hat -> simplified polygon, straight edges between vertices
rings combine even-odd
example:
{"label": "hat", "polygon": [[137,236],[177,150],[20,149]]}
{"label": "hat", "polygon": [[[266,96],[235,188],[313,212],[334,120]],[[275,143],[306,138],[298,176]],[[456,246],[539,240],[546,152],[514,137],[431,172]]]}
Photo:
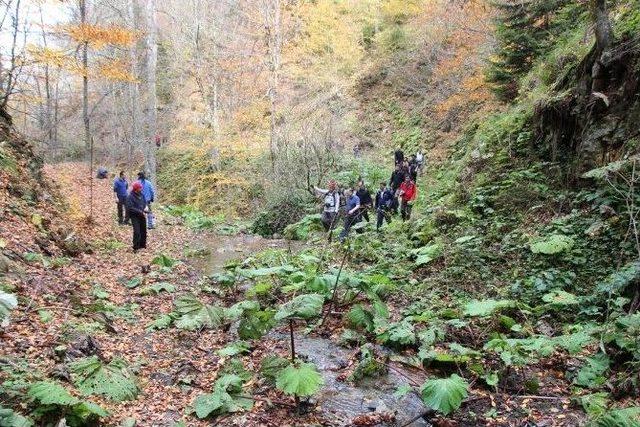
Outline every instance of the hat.
{"label": "hat", "polygon": [[142,184],[138,181],[137,181],[132,184],[132,191],[137,192],[138,192],[142,190]]}

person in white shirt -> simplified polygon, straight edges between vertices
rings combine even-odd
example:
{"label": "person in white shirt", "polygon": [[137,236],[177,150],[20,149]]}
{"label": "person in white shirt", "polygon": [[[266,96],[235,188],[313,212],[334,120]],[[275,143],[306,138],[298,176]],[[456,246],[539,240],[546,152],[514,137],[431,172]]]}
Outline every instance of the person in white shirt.
{"label": "person in white shirt", "polygon": [[335,180],[330,180],[328,184],[328,189],[323,189],[316,187],[313,188],[317,194],[323,198],[324,203],[321,221],[324,227],[327,232],[333,229],[336,224],[340,206],[340,196],[337,190],[337,184]]}

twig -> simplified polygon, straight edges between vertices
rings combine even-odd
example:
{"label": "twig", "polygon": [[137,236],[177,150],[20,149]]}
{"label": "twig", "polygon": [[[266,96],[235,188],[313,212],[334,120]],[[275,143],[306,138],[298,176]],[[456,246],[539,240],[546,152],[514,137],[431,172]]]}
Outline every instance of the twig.
{"label": "twig", "polygon": [[531,395],[513,395],[509,397],[515,397],[525,399],[546,400],[566,400],[570,397],[554,396]]}

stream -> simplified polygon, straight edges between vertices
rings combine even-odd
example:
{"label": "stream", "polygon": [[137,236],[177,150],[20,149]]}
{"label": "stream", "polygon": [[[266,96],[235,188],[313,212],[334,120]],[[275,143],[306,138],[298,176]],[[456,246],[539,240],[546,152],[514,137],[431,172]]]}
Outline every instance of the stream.
{"label": "stream", "polygon": [[[357,385],[337,379],[350,363],[354,350],[342,347],[327,338],[297,334],[295,345],[297,355],[316,364],[323,378],[324,384],[320,391],[313,397],[323,416],[334,426],[350,426],[355,416],[378,413],[395,413],[395,422],[377,425],[392,427],[405,425],[413,427],[430,426],[424,419],[419,418],[410,424],[406,423],[425,412],[426,408],[417,394],[410,392],[401,397],[394,394],[398,388],[409,383],[422,384],[425,379],[424,374],[419,374],[397,363],[390,362],[391,368],[385,374],[372,378],[362,379]],[[284,249],[296,252],[304,248],[304,242],[290,241],[282,239],[266,239],[259,236],[247,234],[225,236],[218,236],[199,242],[201,246],[210,251],[195,263],[205,274],[213,274],[221,271],[226,263],[235,259],[248,257],[260,251],[268,249]],[[272,332],[265,338],[288,342],[289,338],[288,334]],[[387,351],[378,347],[377,351]]]}

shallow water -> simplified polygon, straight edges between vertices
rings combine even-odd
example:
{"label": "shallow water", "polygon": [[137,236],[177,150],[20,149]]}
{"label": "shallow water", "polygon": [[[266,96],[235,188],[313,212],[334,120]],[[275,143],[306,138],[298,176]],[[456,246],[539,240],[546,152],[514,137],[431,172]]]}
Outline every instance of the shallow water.
{"label": "shallow water", "polygon": [[[419,397],[414,393],[409,393],[402,397],[393,396],[396,390],[411,381],[416,384],[422,384],[426,378],[420,373],[416,373],[398,364],[391,363],[393,367],[386,374],[373,378],[362,379],[357,385],[336,379],[348,365],[354,350],[344,348],[325,338],[305,336],[297,333],[296,342],[296,354],[316,364],[324,380],[324,384],[320,392],[313,397],[331,425],[344,426],[350,425],[355,416],[377,412],[390,412],[396,414],[396,422],[387,426],[402,426],[415,417],[425,412],[426,408]],[[304,248],[304,242],[289,241],[282,239],[266,239],[259,236],[247,234],[227,236],[215,236],[199,242],[200,247],[208,248],[210,252],[195,262],[206,275],[221,272],[226,263],[234,259],[243,259],[263,250],[270,249],[283,249],[296,252]],[[288,341],[289,335],[272,332],[267,337]],[[410,424],[410,427],[431,426],[421,418]]]}
{"label": "shallow water", "polygon": [[198,246],[209,250],[209,254],[205,255],[193,262],[202,270],[204,274],[212,274],[221,272],[226,263],[235,259],[244,259],[258,252],[268,249],[283,249],[294,252],[299,250],[303,247],[303,242],[280,239],[267,239],[257,235],[249,234],[237,234],[233,235],[220,235],[209,237],[198,242]]}
{"label": "shallow water", "polygon": [[[332,425],[341,426],[351,425],[353,418],[360,415],[376,412],[390,412],[396,414],[396,424],[379,424],[390,426],[402,426],[415,417],[425,412],[426,408],[419,397],[414,393],[409,393],[402,397],[397,397],[393,394],[399,387],[408,383],[410,378],[414,383],[420,384],[425,381],[424,375],[412,371],[398,364],[391,363],[392,368],[385,374],[377,377],[364,379],[356,385],[336,379],[349,363],[353,350],[346,349],[325,338],[302,336],[298,335],[295,342],[296,354],[316,364],[324,380],[324,384],[320,392],[313,397],[317,402],[323,414]],[[431,425],[421,418],[410,424],[411,427],[428,426]],[[288,335],[282,334],[271,334],[283,340],[288,339]]]}

